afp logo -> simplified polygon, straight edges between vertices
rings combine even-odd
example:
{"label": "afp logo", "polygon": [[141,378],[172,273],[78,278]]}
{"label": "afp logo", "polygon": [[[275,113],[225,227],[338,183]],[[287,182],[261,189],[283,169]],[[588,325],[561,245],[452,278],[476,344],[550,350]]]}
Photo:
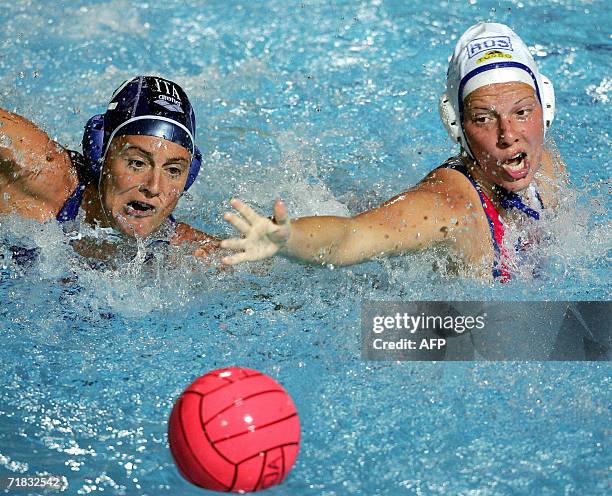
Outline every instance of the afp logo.
{"label": "afp logo", "polygon": [[513,50],[509,36],[494,36],[490,37],[486,37],[474,39],[466,47],[469,59],[482,52],[495,49],[513,51]]}

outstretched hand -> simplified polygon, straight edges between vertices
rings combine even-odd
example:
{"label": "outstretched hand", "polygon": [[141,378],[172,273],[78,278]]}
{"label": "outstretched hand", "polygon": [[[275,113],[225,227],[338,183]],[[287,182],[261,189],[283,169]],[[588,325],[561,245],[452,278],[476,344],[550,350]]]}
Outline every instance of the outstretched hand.
{"label": "outstretched hand", "polygon": [[275,202],[273,210],[273,219],[261,216],[246,204],[239,200],[234,199],[229,203],[241,216],[228,212],[224,214],[224,219],[245,236],[240,238],[229,238],[221,242],[221,247],[239,252],[223,258],[222,263],[230,265],[234,265],[242,262],[259,260],[273,256],[285,246],[291,234],[291,223],[285,205],[279,199]]}

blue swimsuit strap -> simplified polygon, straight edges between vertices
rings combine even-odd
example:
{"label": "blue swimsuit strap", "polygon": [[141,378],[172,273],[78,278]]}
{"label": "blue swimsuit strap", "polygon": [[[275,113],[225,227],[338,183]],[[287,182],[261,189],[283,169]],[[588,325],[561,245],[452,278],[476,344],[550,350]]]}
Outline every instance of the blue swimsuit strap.
{"label": "blue swimsuit strap", "polygon": [[70,158],[77,172],[79,180],[79,183],[73,192],[63,205],[56,217],[56,220],[61,223],[71,221],[76,219],[87,183],[82,179],[85,168],[85,158],[78,152],[70,150],[67,150]]}
{"label": "blue swimsuit strap", "polygon": [[[516,193],[509,191],[502,187],[496,185],[496,188],[499,192],[501,206],[506,210],[510,210],[515,208],[521,211],[531,218],[538,220],[540,219],[540,213],[526,205]],[[484,204],[482,197],[483,193],[478,185],[469,172],[467,168],[459,158],[453,157],[440,166],[440,168],[450,168],[456,170],[466,176],[470,181],[479,194],[481,201]],[[535,195],[542,209],[544,206],[541,197],[538,191],[536,189]]]}
{"label": "blue swimsuit strap", "polygon": [[61,223],[71,221],[76,219],[83,198],[83,194],[86,186],[84,183],[80,183],[71,195],[66,201],[62,207],[56,218],[57,221]]}
{"label": "blue swimsuit strap", "polygon": [[[540,213],[524,204],[521,198],[515,193],[502,188],[498,188],[500,191],[500,203],[504,209],[509,210],[515,208],[521,211],[531,218],[538,220],[540,219]],[[543,208],[543,202],[538,192],[536,190],[536,197],[542,208]]]}

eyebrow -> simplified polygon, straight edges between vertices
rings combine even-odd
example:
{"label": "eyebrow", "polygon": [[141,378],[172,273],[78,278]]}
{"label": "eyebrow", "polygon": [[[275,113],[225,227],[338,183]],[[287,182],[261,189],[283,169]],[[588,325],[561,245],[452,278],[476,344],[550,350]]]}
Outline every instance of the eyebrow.
{"label": "eyebrow", "polygon": [[[134,149],[144,155],[152,161],[153,161],[153,154],[150,152],[134,144],[128,143],[124,150],[125,151],[129,151]],[[173,157],[166,160],[164,164],[165,165],[169,163],[182,163],[187,165],[188,161],[185,157]]]}
{"label": "eyebrow", "polygon": [[183,157],[174,157],[166,160],[165,164],[178,162],[186,164],[188,163],[188,160]]}
{"label": "eyebrow", "polygon": [[[466,106],[472,110],[476,109],[481,110],[486,110],[488,111],[492,109],[489,107],[484,107],[476,106],[479,104],[472,104],[471,102]],[[523,97],[517,101],[516,101],[511,105],[517,105],[528,99],[536,99],[535,95],[528,95],[524,97]]]}
{"label": "eyebrow", "polygon": [[127,151],[135,150],[141,153],[149,158],[152,158],[152,154],[146,150],[136,145],[129,143],[127,143],[125,147],[124,147],[122,151],[126,152]]}
{"label": "eyebrow", "polygon": [[514,105],[518,105],[519,104],[525,100],[530,99],[536,99],[535,95],[528,95],[515,102]]}

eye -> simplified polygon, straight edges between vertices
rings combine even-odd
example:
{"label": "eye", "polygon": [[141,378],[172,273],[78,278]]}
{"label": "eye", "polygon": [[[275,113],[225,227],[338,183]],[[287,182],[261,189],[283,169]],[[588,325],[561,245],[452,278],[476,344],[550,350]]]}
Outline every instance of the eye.
{"label": "eye", "polygon": [[534,110],[533,107],[525,107],[520,109],[516,112],[516,113],[519,118],[523,118],[524,119],[530,116]]}
{"label": "eye", "polygon": [[165,168],[168,173],[169,173],[171,177],[176,178],[180,177],[181,176],[183,172],[183,168],[182,168],[178,166],[169,166]]}
{"label": "eye", "polygon": [[489,123],[491,121],[491,117],[489,115],[483,114],[479,114],[481,115],[474,115],[472,118],[473,122],[477,124],[481,124],[481,125]]}
{"label": "eye", "polygon": [[130,158],[132,159],[128,159],[128,165],[133,168],[138,170],[141,169],[146,166],[146,163],[142,160],[135,158]]}

